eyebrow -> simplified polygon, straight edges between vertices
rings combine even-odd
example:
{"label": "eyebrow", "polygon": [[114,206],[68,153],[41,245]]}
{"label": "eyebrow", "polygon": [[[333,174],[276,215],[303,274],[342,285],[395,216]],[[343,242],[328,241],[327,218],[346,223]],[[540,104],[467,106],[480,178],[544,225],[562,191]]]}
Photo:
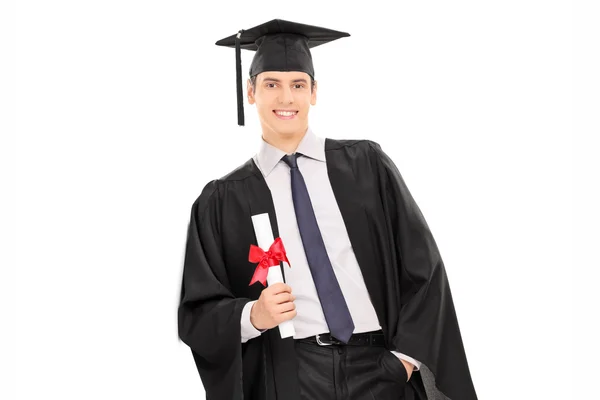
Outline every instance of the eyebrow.
{"label": "eyebrow", "polygon": [[[265,81],[270,81],[279,83],[282,81],[278,79],[270,77],[266,77],[262,80]],[[298,79],[292,80],[292,83],[296,83],[301,82],[306,84],[308,83],[306,79],[302,78]]]}

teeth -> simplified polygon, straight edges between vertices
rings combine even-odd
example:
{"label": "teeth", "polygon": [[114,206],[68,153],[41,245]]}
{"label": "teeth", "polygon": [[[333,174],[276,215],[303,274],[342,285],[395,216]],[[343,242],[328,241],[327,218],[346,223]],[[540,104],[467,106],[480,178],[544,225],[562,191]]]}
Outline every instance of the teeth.
{"label": "teeth", "polygon": [[285,116],[291,116],[296,114],[296,112],[294,111],[276,111],[277,116],[278,115]]}

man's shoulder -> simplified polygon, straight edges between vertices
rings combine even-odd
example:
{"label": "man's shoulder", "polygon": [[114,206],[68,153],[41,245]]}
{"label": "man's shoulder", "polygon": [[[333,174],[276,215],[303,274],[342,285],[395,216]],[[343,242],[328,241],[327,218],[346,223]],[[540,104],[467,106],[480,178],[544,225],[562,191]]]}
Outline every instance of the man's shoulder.
{"label": "man's shoulder", "polygon": [[226,182],[243,180],[255,175],[258,171],[258,170],[252,158],[230,171],[217,180],[221,182]]}
{"label": "man's shoulder", "polygon": [[372,140],[368,139],[338,139],[326,138],[325,145],[325,152],[338,151],[349,151],[353,154],[359,153],[367,156],[373,151],[377,152],[381,147],[378,143]]}
{"label": "man's shoulder", "polygon": [[325,143],[325,150],[336,150],[344,148],[353,147],[358,147],[367,149],[374,146],[379,146],[378,142],[368,139],[340,139],[326,138]]}
{"label": "man's shoulder", "polygon": [[[226,174],[219,178],[213,179],[205,183],[199,196],[197,196],[195,203],[198,203],[199,207],[206,206],[215,196],[220,197],[219,192],[229,187],[228,183],[244,180],[256,174],[257,169],[252,159],[250,159]],[[233,187],[238,187],[234,183]]]}

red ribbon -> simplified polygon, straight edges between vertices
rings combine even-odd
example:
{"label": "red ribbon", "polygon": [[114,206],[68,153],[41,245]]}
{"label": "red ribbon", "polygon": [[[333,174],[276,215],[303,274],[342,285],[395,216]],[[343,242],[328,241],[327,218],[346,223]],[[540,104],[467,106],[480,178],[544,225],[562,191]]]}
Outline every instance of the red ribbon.
{"label": "red ribbon", "polygon": [[268,268],[272,266],[279,265],[279,261],[285,261],[291,266],[288,260],[281,238],[277,238],[270,247],[268,251],[266,252],[261,248],[252,244],[250,246],[249,257],[249,261],[253,263],[258,263],[249,286],[258,281],[262,283],[265,287],[268,273]]}

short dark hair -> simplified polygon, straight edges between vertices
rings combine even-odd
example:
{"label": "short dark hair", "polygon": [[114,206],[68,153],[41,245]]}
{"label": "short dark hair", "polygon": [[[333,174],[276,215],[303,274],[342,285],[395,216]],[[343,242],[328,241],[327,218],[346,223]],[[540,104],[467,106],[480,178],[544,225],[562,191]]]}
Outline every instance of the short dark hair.
{"label": "short dark hair", "polygon": [[[250,78],[253,94],[255,93],[256,85],[256,81],[257,75],[254,75],[250,77]],[[308,75],[310,76],[311,84],[310,84],[311,92],[311,94],[315,85],[315,82],[312,76]]]}

